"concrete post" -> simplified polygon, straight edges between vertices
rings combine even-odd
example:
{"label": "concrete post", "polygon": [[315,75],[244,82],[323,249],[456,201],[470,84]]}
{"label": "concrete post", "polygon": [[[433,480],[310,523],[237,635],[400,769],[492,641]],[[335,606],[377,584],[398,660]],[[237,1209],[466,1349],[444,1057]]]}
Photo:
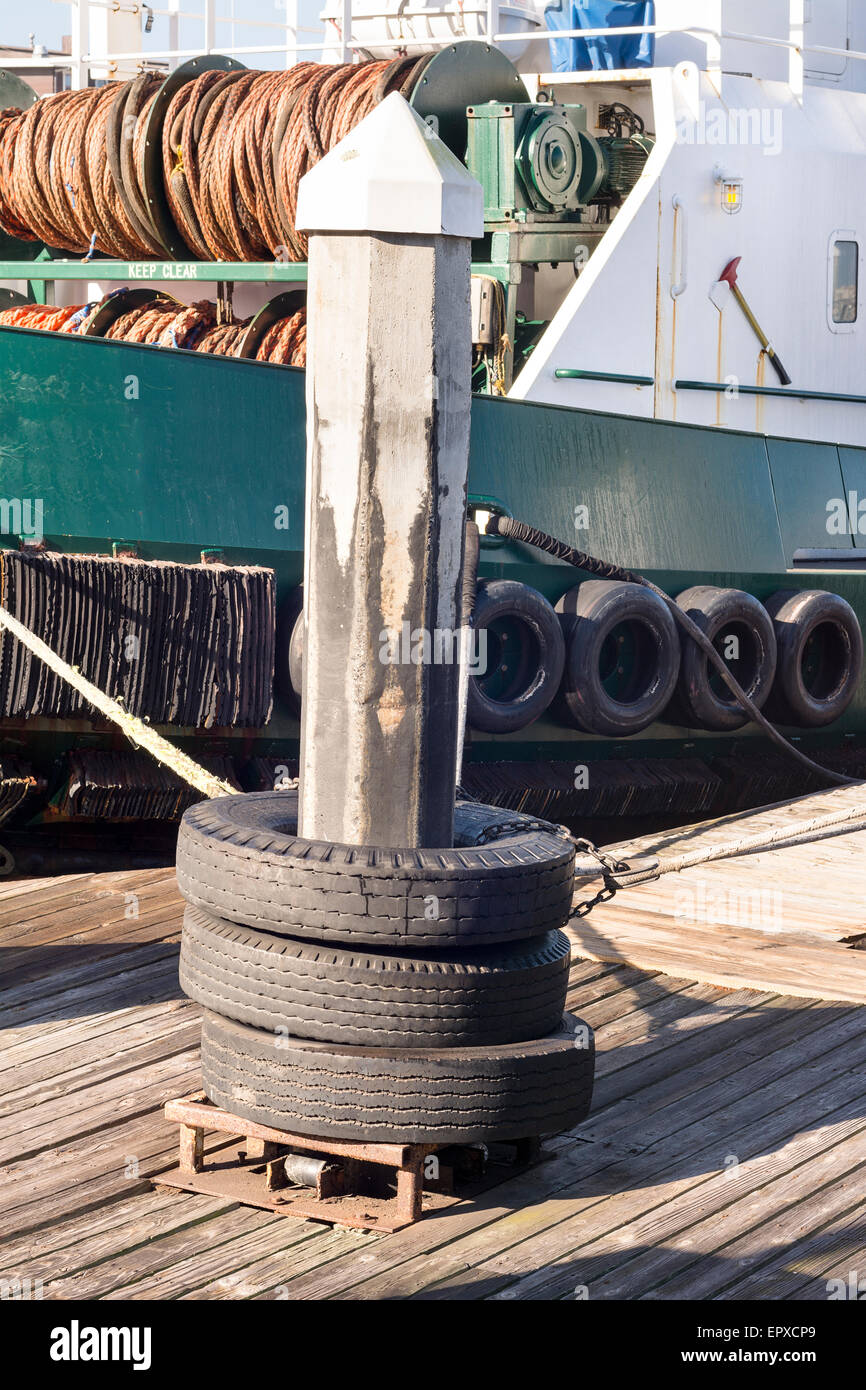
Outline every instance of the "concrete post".
{"label": "concrete post", "polygon": [[446,845],[452,842],[458,719],[458,652],[469,434],[471,334],[469,299],[470,238],[482,234],[481,188],[398,93],[388,97],[300,182],[297,226],[310,232],[308,300],[305,628],[301,730],[300,829],[305,836],[361,845],[408,847]]}

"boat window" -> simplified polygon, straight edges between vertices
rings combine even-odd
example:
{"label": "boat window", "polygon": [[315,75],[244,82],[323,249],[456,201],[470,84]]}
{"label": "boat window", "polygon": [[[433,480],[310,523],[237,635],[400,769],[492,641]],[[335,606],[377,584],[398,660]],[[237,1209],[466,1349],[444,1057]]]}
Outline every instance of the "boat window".
{"label": "boat window", "polygon": [[858,274],[859,246],[856,240],[835,240],[833,248],[832,273],[832,318],[834,323],[841,324],[854,323],[857,318]]}

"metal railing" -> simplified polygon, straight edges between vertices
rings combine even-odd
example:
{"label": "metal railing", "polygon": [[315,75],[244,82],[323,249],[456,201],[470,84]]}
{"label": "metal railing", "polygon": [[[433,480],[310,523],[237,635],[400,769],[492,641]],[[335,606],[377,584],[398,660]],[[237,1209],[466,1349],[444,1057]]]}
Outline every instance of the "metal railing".
{"label": "metal railing", "polygon": [[[3,67],[26,72],[27,68],[69,67],[72,87],[87,85],[88,74],[94,67],[111,70],[119,64],[173,63],[204,54],[221,52],[229,56],[286,54],[287,64],[298,60],[299,56],[326,51],[347,62],[357,49],[401,49],[411,45],[431,50],[452,45],[459,35],[433,39],[408,33],[395,37],[383,32],[381,36],[365,36],[363,44],[352,38],[352,0],[342,0],[341,20],[327,19],[320,31],[302,27],[297,22],[297,0],[286,0],[286,21],[255,20],[242,16],[216,16],[216,0],[202,0],[203,12],[180,10],[180,0],[170,0],[168,9],[141,3],[122,4],[119,0],[53,0],[69,5],[72,16],[72,54],[3,59]],[[548,30],[539,23],[537,32],[499,32],[500,0],[487,0],[472,6],[403,12],[404,19],[485,16],[485,31],[497,46],[526,44],[527,40],[686,35],[706,41],[706,69],[720,70],[722,42],[740,42],[784,50],[789,56],[789,84],[800,99],[803,93],[806,54],[866,62],[866,51],[805,43],[804,0],[789,0],[789,38],[783,38],[698,25],[645,25]],[[89,19],[91,9],[132,16],[169,18],[169,48],[89,52]],[[216,45],[216,24],[282,31],[285,39],[279,44]],[[181,19],[201,21],[204,29],[202,45],[181,49],[178,45],[179,24]],[[382,10],[356,17],[365,21],[401,18],[399,14]],[[298,43],[300,33],[319,33],[316,42]]]}

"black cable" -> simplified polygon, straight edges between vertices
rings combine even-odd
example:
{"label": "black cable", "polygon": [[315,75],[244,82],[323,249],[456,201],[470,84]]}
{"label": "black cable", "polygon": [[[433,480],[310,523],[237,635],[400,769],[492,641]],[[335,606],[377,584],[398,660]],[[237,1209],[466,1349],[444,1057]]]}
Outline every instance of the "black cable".
{"label": "black cable", "polygon": [[476,599],[478,565],[479,561],[480,539],[478,526],[471,519],[466,522],[464,564],[461,594],[461,626],[470,626]]}
{"label": "black cable", "polygon": [[823,767],[791,744],[770,722],[741,687],[707,636],[679,605],[660,588],[643,576],[614,564],[602,561],[516,519],[493,513],[488,520],[485,533],[529,544],[579,569],[602,578],[637,584],[649,589],[665,602],[675,620],[707,657],[737,701],[750,717],[775,744],[805,767],[835,785],[858,785],[859,781]]}

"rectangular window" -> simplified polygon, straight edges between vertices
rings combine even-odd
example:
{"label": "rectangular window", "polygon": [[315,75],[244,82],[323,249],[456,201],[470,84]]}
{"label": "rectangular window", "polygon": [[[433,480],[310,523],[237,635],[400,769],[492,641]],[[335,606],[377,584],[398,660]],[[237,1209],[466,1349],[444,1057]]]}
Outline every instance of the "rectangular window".
{"label": "rectangular window", "polygon": [[839,324],[855,323],[857,316],[858,276],[859,247],[857,242],[852,240],[835,240],[833,250],[832,313],[833,322]]}

